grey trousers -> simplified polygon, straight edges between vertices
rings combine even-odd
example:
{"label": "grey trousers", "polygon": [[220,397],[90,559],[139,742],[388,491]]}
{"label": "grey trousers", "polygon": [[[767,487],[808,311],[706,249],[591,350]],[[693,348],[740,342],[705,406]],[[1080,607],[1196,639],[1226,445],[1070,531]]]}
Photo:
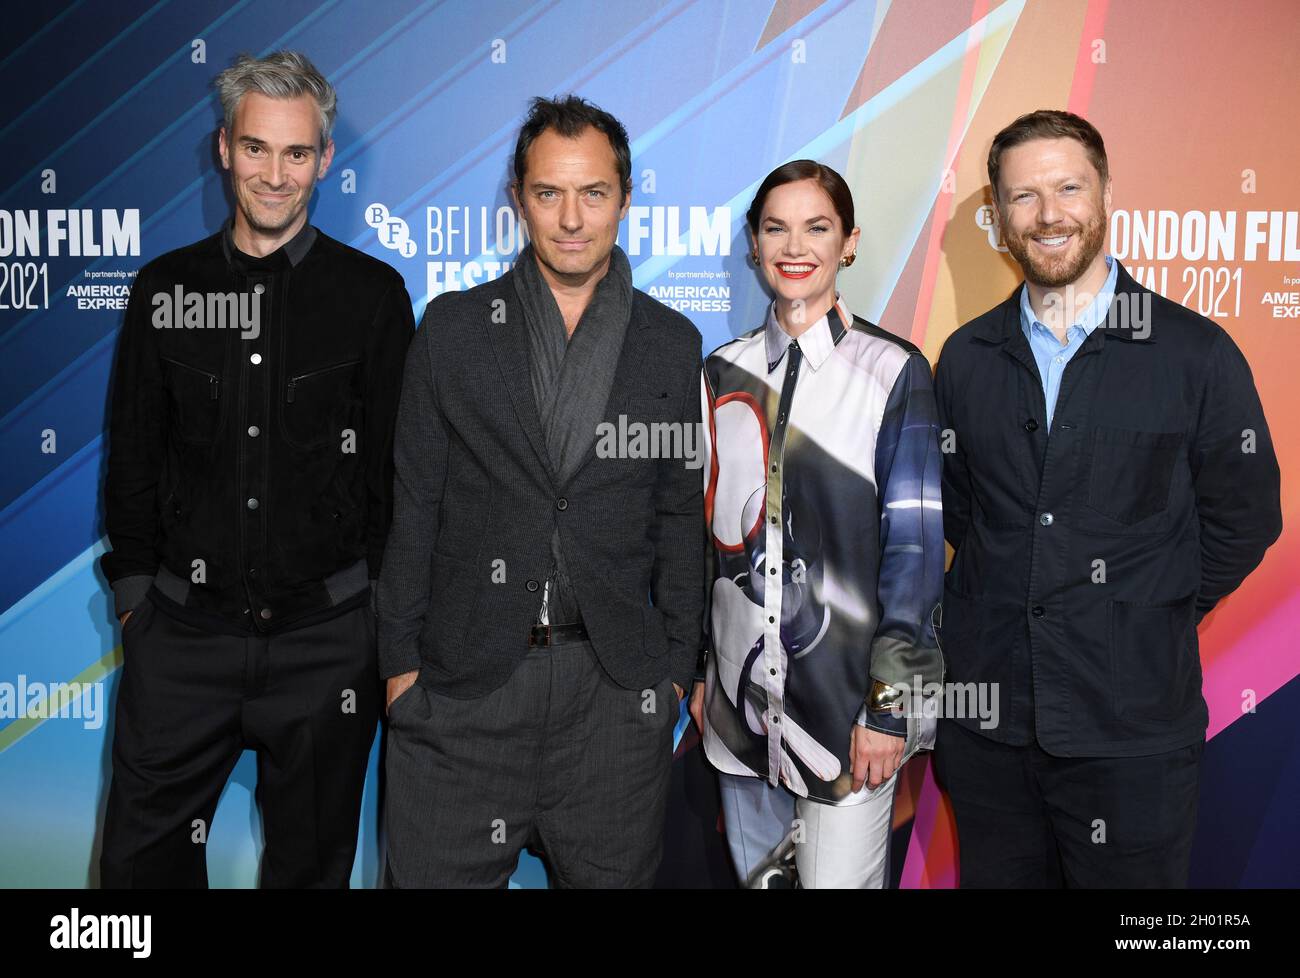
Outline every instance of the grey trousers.
{"label": "grey trousers", "polygon": [[650,887],[659,866],[672,752],[672,731],[679,714],[677,697],[668,677],[647,691],[618,687],[600,665],[589,642],[525,649],[515,670],[503,686],[477,699],[464,700],[443,696],[419,681],[390,706],[386,764],[387,885],[395,887],[505,887],[525,846],[542,851],[556,886],[582,888]]}

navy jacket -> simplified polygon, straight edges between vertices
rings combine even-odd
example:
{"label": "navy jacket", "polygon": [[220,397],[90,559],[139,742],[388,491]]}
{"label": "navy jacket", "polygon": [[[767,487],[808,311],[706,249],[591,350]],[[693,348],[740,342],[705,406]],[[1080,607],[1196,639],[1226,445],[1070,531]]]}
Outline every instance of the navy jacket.
{"label": "navy jacket", "polygon": [[1058,756],[1135,756],[1173,749],[1203,740],[1209,714],[1202,693],[1196,625],[1256,567],[1281,530],[1279,470],[1263,411],[1246,361],[1228,334],[1213,322],[1142,287],[1120,266],[1111,320],[1096,328],[1065,368],[1050,438],[1040,377],[1020,324],[1018,293],[955,332],[943,349],[935,374],[944,461],[944,531],[956,554],[945,580],[941,640],[951,683],[998,683],[999,724],[985,730],[973,719],[957,721],[1001,743],[1024,745],[1036,737],[1043,749]]}

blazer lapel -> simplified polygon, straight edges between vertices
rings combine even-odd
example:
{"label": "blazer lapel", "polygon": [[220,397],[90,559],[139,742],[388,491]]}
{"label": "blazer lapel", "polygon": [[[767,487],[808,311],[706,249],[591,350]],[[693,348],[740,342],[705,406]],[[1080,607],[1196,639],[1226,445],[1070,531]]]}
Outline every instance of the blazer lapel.
{"label": "blazer lapel", "polygon": [[484,327],[502,376],[503,385],[509,396],[521,427],[547,476],[553,481],[552,470],[532,387],[529,344],[523,310],[515,295],[507,274],[500,280],[505,283],[500,296],[505,302],[504,322],[493,322],[490,315]]}

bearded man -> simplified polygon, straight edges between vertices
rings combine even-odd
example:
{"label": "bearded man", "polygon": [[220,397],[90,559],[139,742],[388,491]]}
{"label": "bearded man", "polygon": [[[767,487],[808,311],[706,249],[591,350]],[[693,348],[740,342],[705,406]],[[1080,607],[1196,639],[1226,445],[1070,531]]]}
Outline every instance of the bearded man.
{"label": "bearded man", "polygon": [[1177,887],[1187,883],[1208,712],[1203,695],[1196,626],[1257,566],[1280,532],[1279,468],[1248,364],[1228,333],[1213,322],[1142,287],[1104,250],[1112,186],[1102,137],[1088,121],[1065,111],[1038,111],[1018,118],[994,138],[988,162],[995,212],[1007,248],[1026,280],[1006,301],[957,330],[942,349],[935,381],[944,453],[943,503],[945,535],[956,554],[945,580],[940,637],[951,681],[993,686],[1002,708],[987,730],[974,718],[940,720],[935,753],[936,771],[952,802],[959,836],[961,885],[976,887]]}

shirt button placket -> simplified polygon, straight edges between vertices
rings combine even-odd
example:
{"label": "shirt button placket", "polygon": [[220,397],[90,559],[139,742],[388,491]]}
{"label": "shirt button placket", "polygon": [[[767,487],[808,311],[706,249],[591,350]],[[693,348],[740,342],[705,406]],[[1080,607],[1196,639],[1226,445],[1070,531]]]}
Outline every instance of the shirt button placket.
{"label": "shirt button placket", "polygon": [[779,400],[777,418],[770,442],[766,490],[765,559],[764,618],[764,680],[768,703],[768,783],[778,785],[780,777],[785,671],[783,667],[780,630],[782,597],[783,537],[783,493],[784,443],[802,354],[795,340],[788,347],[788,362]]}

